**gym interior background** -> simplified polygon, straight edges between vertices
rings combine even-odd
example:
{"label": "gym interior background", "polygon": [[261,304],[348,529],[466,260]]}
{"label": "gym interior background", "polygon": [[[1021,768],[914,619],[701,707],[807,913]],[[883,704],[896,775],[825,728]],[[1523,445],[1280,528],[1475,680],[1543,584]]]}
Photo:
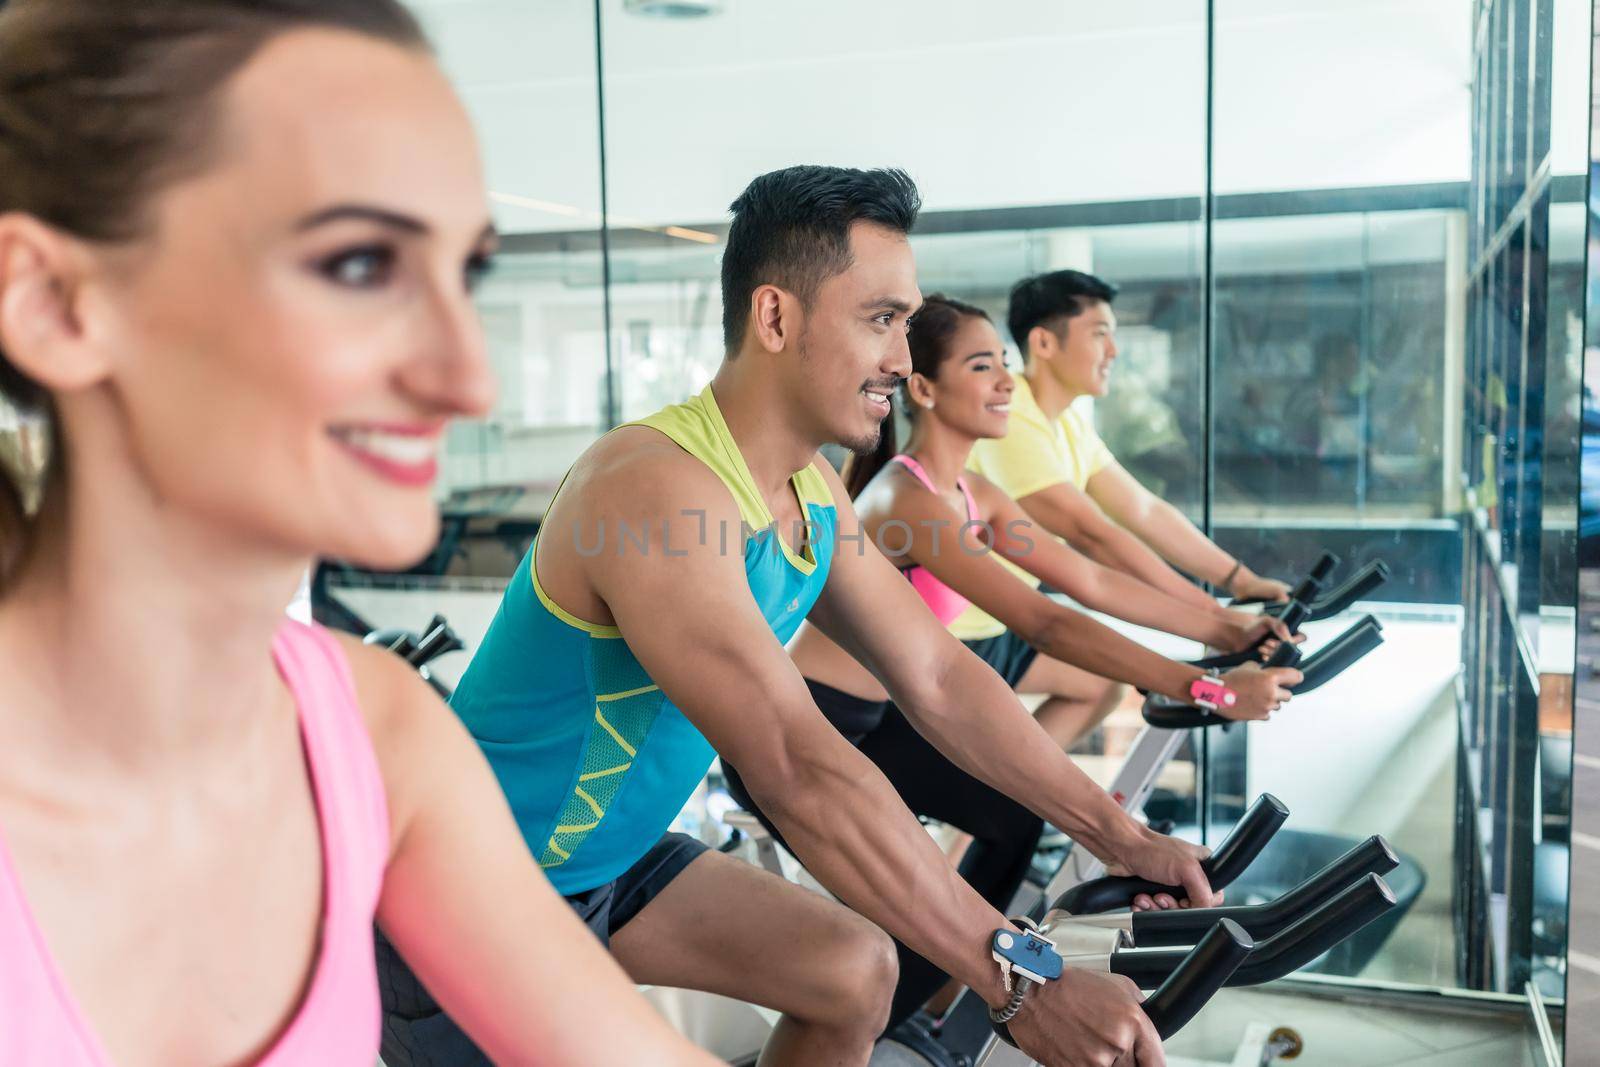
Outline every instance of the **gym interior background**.
{"label": "gym interior background", "polygon": [[[382,576],[328,563],[309,589],[315,613],[337,626],[414,626],[441,610],[471,643],[482,633],[566,466],[602,431],[701,389],[721,358],[718,270],[727,204],[753,175],[798,161],[908,169],[927,204],[913,239],[923,291],[942,290],[1002,314],[1008,286],[1025,274],[1069,266],[1117,282],[1121,353],[1111,394],[1091,415],[1124,465],[1265,574],[1302,572],[1325,546],[1353,565],[1381,557],[1394,571],[1377,612],[1389,640],[1344,679],[1270,724],[1204,738],[1165,777],[1152,811],[1215,843],[1254,795],[1271,790],[1293,810],[1299,855],[1332,856],[1348,827],[1387,835],[1406,860],[1390,881],[1409,901],[1400,922],[1265,993],[1232,995],[1239,1008],[1208,1012],[1173,1044],[1174,1053],[1216,1058],[1243,1020],[1293,1014],[1321,1063],[1550,1063],[1600,1062],[1600,1021],[1577,1006],[1600,1001],[1600,724],[1573,725],[1600,702],[1590,645],[1600,578],[1578,568],[1600,560],[1600,516],[1600,412],[1585,407],[1585,304],[1600,308],[1600,269],[1585,274],[1594,17],[1589,0],[1155,0],[1134,4],[811,0],[801,9],[751,0],[610,0],[536,5],[504,0],[415,0],[486,140],[492,196],[506,254],[479,299],[502,389],[493,417],[452,431],[441,490],[448,522],[436,553],[410,574]],[[1117,716],[1078,755],[1107,779],[1134,729]],[[679,824],[718,843],[727,837],[714,777]],[[1283,886],[1321,864],[1283,856]],[[448,679],[466,664],[460,653],[439,664]],[[1588,315],[1590,347],[1600,342],[1599,313]]]}

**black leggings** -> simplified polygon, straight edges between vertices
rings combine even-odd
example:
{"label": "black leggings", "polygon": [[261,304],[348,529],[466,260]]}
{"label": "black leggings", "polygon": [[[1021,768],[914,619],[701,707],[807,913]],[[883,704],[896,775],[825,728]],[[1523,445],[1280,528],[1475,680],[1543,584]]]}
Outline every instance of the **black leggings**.
{"label": "black leggings", "polygon": [[[1026,875],[1042,831],[1042,819],[1014,801],[964,772],[922,738],[893,704],[875,704],[808,680],[815,701],[837,728],[881,770],[913,813],[935,819],[961,829],[975,838],[959,866],[959,874],[989,903],[1003,914],[1009,908]],[[888,1024],[891,1029],[914,1013],[949,980],[946,973],[896,940],[901,972]],[[735,768],[722,764],[732,797],[754,814],[778,842],[784,840],[749,795]]]}

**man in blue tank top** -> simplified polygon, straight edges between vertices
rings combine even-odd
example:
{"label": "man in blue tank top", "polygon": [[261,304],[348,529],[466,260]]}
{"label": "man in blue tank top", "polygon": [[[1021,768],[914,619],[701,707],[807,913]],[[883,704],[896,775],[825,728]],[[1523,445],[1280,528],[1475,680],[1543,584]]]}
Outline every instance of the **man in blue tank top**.
{"label": "man in blue tank top", "polygon": [[[884,556],[865,540],[846,492],[817,449],[828,442],[870,450],[910,361],[904,331],[921,302],[908,238],[920,201],[904,173],[801,166],[758,177],[735,202],[722,270],[725,362],[701,395],[605,435],[570,470],[452,702],[490,760],[535,857],[637,982],[726,993],[783,1013],[761,1064],[865,1064],[888,1013],[898,963],[887,932],[1001,1008],[1009,999],[990,941],[1007,920],[965,883],[873,764],[826,722],[783,647],[805,617],[874,671],[915,726],[961,766],[1067,831],[1092,852],[1157,882],[1183,885],[1198,904],[1216,900],[1198,863],[1204,850],[1144,830],[1074,766],[1025,711],[1004,681],[948,633]],[[1045,1063],[1164,1061],[1131,983],[1114,976],[1072,971],[1032,992],[1010,1029],[1024,1049]],[[666,830],[719,753],[741,770],[747,787],[802,861],[849,909]],[[385,976],[389,1062],[483,1062],[381,943]]]}

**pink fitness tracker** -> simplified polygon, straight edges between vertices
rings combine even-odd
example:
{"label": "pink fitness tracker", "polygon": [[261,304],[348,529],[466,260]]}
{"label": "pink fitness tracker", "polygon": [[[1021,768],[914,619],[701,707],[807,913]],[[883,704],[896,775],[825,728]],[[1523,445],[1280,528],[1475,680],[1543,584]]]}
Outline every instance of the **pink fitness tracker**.
{"label": "pink fitness tracker", "polygon": [[1204,676],[1193,681],[1190,686],[1189,695],[1194,704],[1208,711],[1215,711],[1225,708],[1232,708],[1237,702],[1237,693],[1223,684],[1216,670],[1211,670]]}

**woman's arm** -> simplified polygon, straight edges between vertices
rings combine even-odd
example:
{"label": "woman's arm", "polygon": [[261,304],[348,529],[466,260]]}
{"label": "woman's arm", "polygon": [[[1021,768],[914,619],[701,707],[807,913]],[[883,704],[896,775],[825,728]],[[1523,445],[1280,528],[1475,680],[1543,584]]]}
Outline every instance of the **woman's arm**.
{"label": "woman's arm", "polygon": [[1274,619],[1266,618],[1245,628],[1224,615],[1181,602],[1129,576],[1097,564],[1066,545],[1030,520],[1020,506],[991,484],[974,475],[970,484],[994,531],[994,548],[999,554],[1088,607],[1120,619],[1198,641],[1230,652],[1249,648],[1268,631],[1286,639],[1287,631]]}
{"label": "woman's arm", "polygon": [[574,1065],[657,1063],[709,1067],[719,1062],[671,1029],[542,875],[527,847],[490,768],[460,722],[415,673],[388,652],[345,641],[385,780],[390,814],[392,848],[377,916],[385,933],[446,1011],[497,1064]]}
{"label": "woman's arm", "polygon": [[[1091,617],[1056,602],[1016,577],[986,552],[972,545],[956,545],[951,537],[934,538],[931,531],[956,528],[956,513],[940,498],[918,487],[896,493],[887,515],[873,517],[878,523],[897,518],[914,532],[906,556],[1050,657],[1138,688],[1188,702],[1190,684],[1205,673],[1196,667],[1163,657]],[[1248,670],[1228,675],[1228,683],[1241,697],[1231,717],[1261,718],[1286,697],[1279,674]],[[1026,570],[1028,560],[1017,560]]]}

